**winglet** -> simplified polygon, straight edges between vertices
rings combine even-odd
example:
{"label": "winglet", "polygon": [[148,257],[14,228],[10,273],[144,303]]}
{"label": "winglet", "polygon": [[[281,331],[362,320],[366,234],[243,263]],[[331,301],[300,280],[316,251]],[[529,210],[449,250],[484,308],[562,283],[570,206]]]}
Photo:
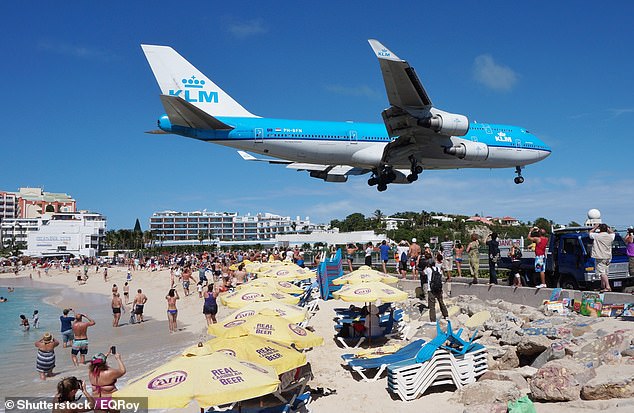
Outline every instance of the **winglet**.
{"label": "winglet", "polygon": [[374,52],[379,59],[397,61],[404,61],[388,49],[381,43],[377,40],[373,39],[369,39],[368,41]]}

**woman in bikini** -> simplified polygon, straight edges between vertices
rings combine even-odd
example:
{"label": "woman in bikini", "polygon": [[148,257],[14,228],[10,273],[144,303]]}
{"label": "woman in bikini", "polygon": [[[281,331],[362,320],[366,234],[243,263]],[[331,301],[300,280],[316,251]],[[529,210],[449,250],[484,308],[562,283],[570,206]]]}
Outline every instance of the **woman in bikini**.
{"label": "woman in bikini", "polygon": [[[96,398],[104,398],[111,397],[112,393],[117,390],[116,383],[117,379],[123,376],[126,372],[126,368],[119,353],[113,355],[118,363],[118,368],[114,368],[107,365],[107,356],[102,353],[99,353],[92,358],[89,367],[89,377],[92,389],[93,396]],[[95,412],[103,412],[103,410],[95,410]]]}
{"label": "woman in bikini", "polygon": [[178,311],[176,307],[176,302],[179,298],[177,291],[173,288],[169,290],[167,297],[165,297],[168,305],[167,312],[170,333],[177,332],[177,313]]}
{"label": "woman in bikini", "polygon": [[[76,413],[92,411],[95,405],[95,401],[91,394],[87,391],[85,383],[73,376],[62,379],[57,385],[57,393],[53,399],[53,403],[60,403],[51,411],[54,413]],[[87,402],[87,406],[83,409],[70,407],[78,407],[78,405],[74,406],[70,404],[75,402],[79,399],[77,395],[78,390],[85,395]],[[64,408],[63,403],[69,403],[68,408]]]}

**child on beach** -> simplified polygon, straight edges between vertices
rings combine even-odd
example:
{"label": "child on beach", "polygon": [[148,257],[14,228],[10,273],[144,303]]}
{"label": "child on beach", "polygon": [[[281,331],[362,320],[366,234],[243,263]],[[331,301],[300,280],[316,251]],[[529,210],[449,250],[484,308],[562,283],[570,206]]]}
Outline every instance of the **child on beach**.
{"label": "child on beach", "polygon": [[199,296],[199,298],[204,298],[202,297],[203,293],[203,281],[199,281],[197,284],[197,289]]}
{"label": "child on beach", "polygon": [[24,332],[25,332],[29,331],[30,327],[29,322],[25,315],[23,314],[20,315],[21,323],[21,327],[22,327]]}
{"label": "child on beach", "polygon": [[32,323],[34,327],[35,328],[39,328],[39,311],[35,309],[32,318]]}

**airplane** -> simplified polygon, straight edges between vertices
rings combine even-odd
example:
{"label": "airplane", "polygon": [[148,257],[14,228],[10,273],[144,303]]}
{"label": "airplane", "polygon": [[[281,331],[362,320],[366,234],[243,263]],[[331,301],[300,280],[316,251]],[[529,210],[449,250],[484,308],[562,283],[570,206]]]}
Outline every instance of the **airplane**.
{"label": "airplane", "polygon": [[[245,160],[285,165],[290,169],[309,172],[310,176],[329,182],[346,182],[348,177],[371,173],[368,184],[377,187],[378,191],[386,191],[388,184],[408,184],[416,181],[422,170],[472,168],[515,168],[514,183],[519,184],[525,181],[521,173],[524,166],[538,162],[551,155],[551,148],[524,128],[516,126],[470,122],[466,116],[443,111],[435,107],[413,68],[376,40],[370,38],[369,43],[379,61],[390,107],[381,112],[384,123],[335,122],[263,118],[248,111],[169,46],[141,45],[143,51],[161,90],[160,98],[166,113],[158,119],[158,129],[149,133],[170,133],[238,149],[239,155]],[[270,158],[258,158],[247,152],[263,155]]]}

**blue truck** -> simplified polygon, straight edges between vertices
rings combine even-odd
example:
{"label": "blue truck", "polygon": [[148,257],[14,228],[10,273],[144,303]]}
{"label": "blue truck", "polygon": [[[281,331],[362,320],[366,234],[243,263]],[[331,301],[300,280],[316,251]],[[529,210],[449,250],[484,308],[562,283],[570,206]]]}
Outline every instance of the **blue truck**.
{"label": "blue truck", "polygon": [[[548,287],[559,287],[569,289],[598,289],[600,285],[600,278],[595,272],[595,260],[590,257],[593,241],[589,236],[590,227],[569,227],[554,230],[549,237],[546,260],[546,278]],[[617,232],[612,247],[612,259],[609,269],[609,280],[613,291],[621,291],[634,285],[634,278],[628,274],[628,258],[626,252],[626,245],[622,237]],[[534,273],[534,252],[523,252],[519,267],[519,271],[524,283],[528,285],[535,285],[539,279],[539,274]],[[503,253],[497,268],[511,270],[513,266],[510,258]],[[513,281],[512,274],[509,278],[509,284]]]}

